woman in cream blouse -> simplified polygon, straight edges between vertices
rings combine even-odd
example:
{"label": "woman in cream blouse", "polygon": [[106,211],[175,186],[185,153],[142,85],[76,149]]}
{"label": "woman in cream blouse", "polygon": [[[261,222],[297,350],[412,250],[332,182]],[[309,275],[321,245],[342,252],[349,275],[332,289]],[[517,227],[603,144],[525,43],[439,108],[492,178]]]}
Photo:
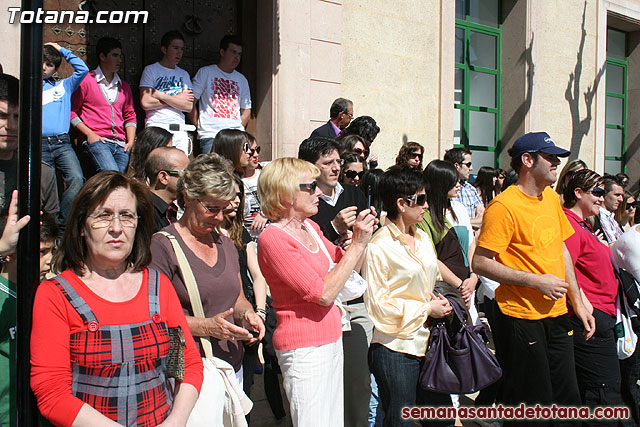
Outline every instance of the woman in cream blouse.
{"label": "woman in cream blouse", "polygon": [[368,289],[365,295],[365,304],[375,328],[371,345],[372,370],[379,388],[379,394],[385,416],[384,427],[411,425],[413,420],[402,419],[401,408],[420,404],[451,406],[449,395],[418,391],[418,381],[420,366],[425,356],[429,331],[425,323],[429,317],[440,318],[451,312],[452,308],[444,296],[434,296],[433,291],[436,280],[440,278],[433,244],[425,232],[416,228],[415,224],[421,222],[427,206],[424,181],[420,173],[410,169],[394,166],[384,173],[378,189],[389,221],[374,235],[367,247],[363,273],[368,282]]}

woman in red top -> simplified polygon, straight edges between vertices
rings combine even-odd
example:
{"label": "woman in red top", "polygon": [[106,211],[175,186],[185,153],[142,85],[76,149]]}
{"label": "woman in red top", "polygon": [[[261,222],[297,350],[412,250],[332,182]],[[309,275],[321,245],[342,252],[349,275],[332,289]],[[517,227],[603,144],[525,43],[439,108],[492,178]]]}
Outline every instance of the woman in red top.
{"label": "woman in red top", "polygon": [[[258,258],[260,269],[270,287],[277,319],[273,342],[284,379],[284,387],[289,400],[293,426],[343,426],[343,358],[340,309],[333,303],[352,271],[360,262],[375,223],[375,212],[368,210],[360,212],[353,227],[353,239],[345,252],[322,236],[319,226],[307,218],[317,214],[320,192],[315,179],[321,174],[317,167],[305,161],[293,158],[279,158],[265,167],[258,181],[258,193],[263,212],[273,223],[261,233],[258,242]],[[338,262],[330,272],[330,262]]]}
{"label": "woman in red top", "polygon": [[[574,350],[577,378],[583,404],[591,406],[622,406],[620,387],[621,379],[616,347],[616,311],[615,300],[617,295],[618,285],[612,262],[612,255],[609,247],[595,236],[586,218],[597,214],[604,199],[605,190],[601,186],[601,176],[592,170],[584,169],[574,173],[570,178],[563,192],[565,214],[576,232],[564,242],[573,260],[577,282],[583,294],[583,299],[587,308],[593,315],[596,321],[596,330],[592,338],[585,342],[583,334],[583,323],[575,316],[570,317],[573,327]],[[584,425],[601,425],[590,421],[583,421]]]}
{"label": "woman in red top", "polygon": [[[202,364],[175,292],[168,279],[147,266],[151,259],[149,247],[153,222],[153,206],[148,191],[143,185],[115,171],[106,171],[93,176],[80,190],[71,209],[61,247],[55,259],[56,270],[63,271],[61,275],[40,285],[34,302],[31,344],[31,385],[43,415],[57,426],[128,426],[185,425],[197,397],[202,381]],[[173,394],[167,377],[166,362],[169,350],[168,327],[182,327],[186,343],[184,352],[185,370],[183,381],[178,382]]]}

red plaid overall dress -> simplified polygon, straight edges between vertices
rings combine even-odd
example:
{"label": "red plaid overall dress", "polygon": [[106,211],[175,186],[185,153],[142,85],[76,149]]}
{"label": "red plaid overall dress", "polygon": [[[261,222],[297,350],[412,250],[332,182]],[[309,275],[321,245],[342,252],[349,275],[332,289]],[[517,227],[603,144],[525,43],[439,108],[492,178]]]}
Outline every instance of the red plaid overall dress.
{"label": "red plaid overall dress", "polygon": [[163,421],[169,414],[172,403],[172,396],[166,376],[166,361],[169,350],[169,339],[167,325],[160,317],[158,272],[148,268],[149,320],[137,324],[115,325],[101,325],[89,306],[63,277],[58,276],[54,279],[64,295],[82,318],[87,328],[85,331],[73,333],[70,337],[70,353],[72,373],[72,391],[75,396],[106,416],[124,426],[155,426]]}

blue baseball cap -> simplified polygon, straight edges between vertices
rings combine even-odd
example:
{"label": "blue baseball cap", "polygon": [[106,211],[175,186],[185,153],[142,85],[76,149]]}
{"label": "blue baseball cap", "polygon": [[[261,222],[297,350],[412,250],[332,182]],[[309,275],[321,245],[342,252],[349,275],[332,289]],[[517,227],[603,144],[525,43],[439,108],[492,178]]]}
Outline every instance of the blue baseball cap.
{"label": "blue baseball cap", "polygon": [[547,132],[531,132],[521,136],[517,139],[512,147],[508,150],[508,154],[512,157],[519,156],[527,152],[538,152],[538,151],[555,155],[559,157],[568,157],[571,152],[555,145],[554,141],[550,137]]}

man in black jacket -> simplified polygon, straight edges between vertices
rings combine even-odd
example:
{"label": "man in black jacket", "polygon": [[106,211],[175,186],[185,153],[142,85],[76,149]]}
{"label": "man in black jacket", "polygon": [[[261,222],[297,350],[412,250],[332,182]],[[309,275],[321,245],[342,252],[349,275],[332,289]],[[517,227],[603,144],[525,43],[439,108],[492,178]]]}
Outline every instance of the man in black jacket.
{"label": "man in black jacket", "polygon": [[353,102],[344,98],[337,98],[332,104],[330,110],[330,120],[326,123],[316,129],[311,133],[311,137],[318,136],[332,138],[336,138],[341,133],[343,129],[347,127],[353,118]]}
{"label": "man in black jacket", "polygon": [[[339,155],[339,145],[333,138],[311,136],[300,144],[298,158],[314,163],[320,170],[320,176],[315,180],[322,193],[319,199],[318,213],[310,218],[319,225],[326,238],[338,244],[343,240],[354,223],[358,213],[369,208],[363,192],[356,187],[338,182],[342,161]],[[370,375],[367,357],[373,326],[367,314],[363,299],[360,297],[350,301],[343,301],[350,320],[350,330],[343,331],[344,371],[344,423],[345,427],[367,425],[369,401],[371,393]]]}

